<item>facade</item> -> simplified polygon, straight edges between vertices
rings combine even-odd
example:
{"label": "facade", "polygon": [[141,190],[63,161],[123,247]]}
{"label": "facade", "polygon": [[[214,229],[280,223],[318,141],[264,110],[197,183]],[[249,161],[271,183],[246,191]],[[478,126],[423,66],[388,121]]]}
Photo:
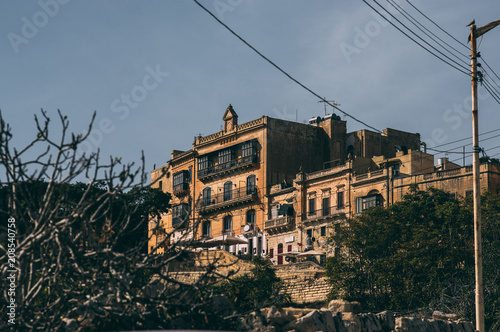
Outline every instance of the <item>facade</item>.
{"label": "facade", "polygon": [[[294,255],[311,250],[324,251],[327,255],[335,255],[340,248],[331,247],[326,253],[326,240],[333,234],[340,232],[343,222],[348,218],[373,206],[385,206],[401,200],[412,184],[418,184],[420,188],[435,187],[449,191],[458,197],[468,195],[472,189],[472,169],[454,164],[442,159],[438,166],[434,166],[434,157],[420,150],[420,135],[387,128],[381,133],[364,130],[347,133],[345,122],[335,115],[313,118],[306,124],[271,118],[266,116],[241,124],[233,108],[230,104],[223,116],[223,130],[204,137],[195,137],[193,148],[187,151],[172,151],[170,161],[164,166],[151,172],[152,185],[172,194],[172,210],[159,220],[150,220],[149,252],[159,253],[173,241],[204,240],[232,236],[245,243],[227,246],[223,248],[236,255],[243,254],[266,256],[276,264],[286,264],[294,261]],[[481,185],[484,190],[497,191],[500,187],[498,166],[484,163],[481,167]],[[319,255],[314,258],[320,262],[326,255]]]}
{"label": "facade", "polygon": [[[392,159],[382,156],[371,158],[356,158],[341,165],[328,169],[310,173],[298,173],[291,187],[287,188],[274,187],[272,194],[271,211],[274,205],[293,204],[293,215],[287,216],[279,213],[266,222],[265,231],[269,234],[267,238],[269,257],[275,264],[286,264],[294,261],[293,256],[286,258],[276,254],[284,254],[288,252],[314,250],[322,251],[326,254],[315,256],[319,263],[327,255],[337,255],[341,249],[332,244],[325,246],[327,238],[340,232],[345,220],[374,206],[387,206],[402,200],[409,191],[410,186],[416,184],[422,191],[431,187],[447,191],[455,198],[472,195],[473,181],[472,166],[461,167],[441,158],[438,165],[434,167],[434,156],[420,151],[398,151]],[[484,162],[480,167],[482,192],[486,191],[496,193],[500,192],[500,166]]]}

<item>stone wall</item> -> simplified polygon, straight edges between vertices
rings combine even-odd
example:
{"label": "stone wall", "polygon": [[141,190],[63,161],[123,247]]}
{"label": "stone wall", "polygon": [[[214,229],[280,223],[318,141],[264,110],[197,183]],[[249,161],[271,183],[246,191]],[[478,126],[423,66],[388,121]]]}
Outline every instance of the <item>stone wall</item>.
{"label": "stone wall", "polygon": [[294,303],[301,304],[319,302],[326,302],[330,287],[328,283],[323,269],[315,263],[309,262],[294,264],[275,267],[276,274],[283,282],[285,286],[285,292],[290,295],[291,299]]}

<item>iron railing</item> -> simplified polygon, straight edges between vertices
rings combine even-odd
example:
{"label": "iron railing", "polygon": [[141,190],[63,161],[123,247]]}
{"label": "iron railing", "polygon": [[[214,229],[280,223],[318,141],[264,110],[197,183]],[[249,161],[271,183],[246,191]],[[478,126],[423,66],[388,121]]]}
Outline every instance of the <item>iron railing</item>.
{"label": "iron railing", "polygon": [[254,199],[258,192],[258,187],[253,185],[251,186],[245,186],[232,190],[227,190],[220,193],[216,195],[212,195],[209,197],[202,197],[198,202],[198,206],[199,212],[203,213],[215,209],[227,206],[231,206],[235,204],[242,204],[246,202]]}
{"label": "iron railing", "polygon": [[265,229],[273,228],[283,226],[287,226],[293,224],[295,221],[295,217],[293,216],[282,216],[277,218],[265,221]]}
{"label": "iron railing", "polygon": [[321,209],[307,212],[302,214],[302,220],[315,219],[323,217],[338,216],[344,214],[345,214],[345,206],[340,207],[340,208],[335,206],[335,207],[331,206],[333,207],[325,207]]}
{"label": "iron railing", "polygon": [[257,153],[254,153],[248,156],[242,157],[219,164],[215,165],[210,165],[206,168],[198,170],[198,178],[202,178],[222,172],[233,169],[243,166],[249,165],[257,161]]}

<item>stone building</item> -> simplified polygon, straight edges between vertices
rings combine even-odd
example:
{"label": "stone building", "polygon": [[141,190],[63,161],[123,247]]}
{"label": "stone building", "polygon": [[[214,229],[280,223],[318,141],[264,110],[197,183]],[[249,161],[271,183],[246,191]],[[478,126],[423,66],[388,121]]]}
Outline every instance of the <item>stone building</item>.
{"label": "stone building", "polygon": [[[432,187],[447,191],[454,197],[464,197],[472,194],[472,166],[461,167],[444,159],[440,159],[438,165],[434,167],[434,156],[421,151],[405,150],[396,152],[393,157],[380,156],[371,158],[357,157],[342,164],[328,169],[309,173],[299,172],[290,187],[273,186],[270,195],[270,207],[272,218],[266,222],[265,229],[267,235],[268,256],[276,265],[294,261],[295,252],[304,252],[312,249],[325,254],[314,256],[319,263],[327,255],[335,255],[341,250],[332,244],[325,246],[327,238],[339,232],[345,220],[372,207],[390,205],[403,199],[411,185],[417,185],[422,190]],[[500,166],[484,162],[480,167],[481,190],[496,193],[500,192]],[[285,214],[284,211],[292,211],[292,214]]]}
{"label": "stone building", "polygon": [[347,133],[346,122],[335,115],[313,118],[306,124],[277,119],[265,116],[242,124],[238,124],[238,115],[230,104],[223,116],[223,130],[204,137],[195,137],[193,148],[187,151],[172,151],[170,161],[164,166],[151,172],[152,186],[172,193],[172,210],[159,220],[150,220],[149,250],[160,254],[163,247],[174,241],[214,238],[223,235],[231,235],[243,239],[247,243],[225,247],[229,252],[247,254],[276,256],[278,264],[282,263],[284,257],[279,253],[315,248],[331,234],[330,220],[342,220],[350,215],[352,178],[354,172],[366,172],[378,166],[372,157],[383,154],[387,156],[380,163],[387,162],[387,158],[396,158],[397,148],[403,151],[418,150],[420,145],[420,135],[386,128],[381,134],[365,130]]}

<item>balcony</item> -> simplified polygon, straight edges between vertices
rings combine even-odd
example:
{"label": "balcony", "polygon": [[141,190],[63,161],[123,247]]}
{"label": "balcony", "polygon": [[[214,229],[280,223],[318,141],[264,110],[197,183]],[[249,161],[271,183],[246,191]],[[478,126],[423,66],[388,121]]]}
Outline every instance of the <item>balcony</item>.
{"label": "balcony", "polygon": [[177,196],[183,196],[189,193],[189,184],[185,182],[173,186],[173,194]]}
{"label": "balcony", "polygon": [[336,207],[327,207],[325,208],[305,213],[302,214],[302,223],[311,223],[316,221],[320,221],[328,219],[333,220],[331,219],[345,218],[346,214],[345,207],[338,208]]}
{"label": "balcony", "polygon": [[273,219],[272,219],[265,221],[265,229],[269,234],[273,234],[287,231],[292,229],[295,224],[295,217],[293,216],[280,216],[280,217]]}
{"label": "balcony", "polygon": [[254,153],[248,156],[238,158],[227,162],[215,165],[210,165],[206,168],[198,170],[198,179],[202,181],[207,181],[217,177],[221,177],[234,172],[253,166],[253,164],[257,162],[257,153]]}
{"label": "balcony", "polygon": [[203,198],[199,200],[197,204],[199,214],[206,214],[225,209],[234,207],[240,205],[246,204],[255,200],[258,196],[258,190],[257,186],[245,186],[229,191],[223,192],[214,196],[209,199]]}

